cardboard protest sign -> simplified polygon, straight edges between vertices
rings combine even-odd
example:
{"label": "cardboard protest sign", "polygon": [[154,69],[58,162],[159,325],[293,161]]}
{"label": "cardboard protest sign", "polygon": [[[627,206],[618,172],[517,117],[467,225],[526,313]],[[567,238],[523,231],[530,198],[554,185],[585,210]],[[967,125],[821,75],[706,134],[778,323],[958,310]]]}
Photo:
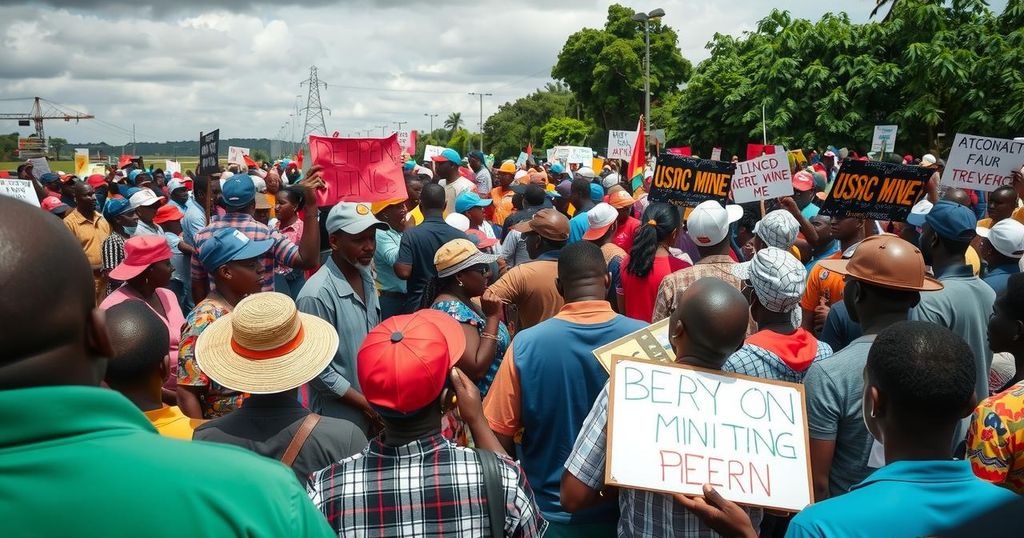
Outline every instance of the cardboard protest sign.
{"label": "cardboard protest sign", "polygon": [[616,356],[611,374],[608,414],[606,484],[668,493],[701,494],[703,483],[712,484],[723,497],[738,503],[797,512],[812,502],[805,395],[803,385],[775,381],[672,363],[661,363]]}
{"label": "cardboard protest sign", "polygon": [[691,207],[707,200],[719,200],[724,204],[729,195],[729,191],[736,164],[697,158],[678,156],[662,152],[658,157],[649,193],[649,200],[653,202],[667,202],[679,206]]}
{"label": "cardboard protest sign", "polygon": [[47,160],[45,157],[40,157],[34,158],[27,159],[27,162],[33,165],[32,174],[38,180],[43,174],[52,173]]}
{"label": "cardboard protest sign", "polygon": [[592,160],[591,167],[596,173],[600,174],[604,167],[605,159],[595,157]]}
{"label": "cardboard protest sign", "polygon": [[197,165],[197,174],[203,175],[215,173],[219,171],[218,155],[219,137],[219,129],[201,135],[200,140],[200,148],[199,161]]}
{"label": "cardboard protest sign", "polygon": [[592,149],[588,147],[566,146],[566,162],[570,164],[591,165],[594,156]]}
{"label": "cardboard protest sign", "polygon": [[985,137],[959,133],[955,137],[940,183],[944,185],[990,192],[1003,185],[1012,183],[1011,171],[1020,170],[1024,164],[1024,141]]}
{"label": "cardboard protest sign", "polygon": [[173,175],[174,172],[181,173],[181,166],[179,162],[170,160],[165,160],[165,173],[168,177]]}
{"label": "cardboard protest sign", "polygon": [[89,150],[87,149],[75,149],[74,162],[75,170],[74,175],[81,177],[85,177],[88,175],[89,167]]}
{"label": "cardboard protest sign", "polygon": [[17,199],[30,204],[36,207],[40,207],[39,200],[35,190],[31,181],[19,179],[0,179],[0,195],[6,196]]}
{"label": "cardboard protest sign", "polygon": [[445,147],[430,145],[426,145],[424,152],[424,160],[429,161],[432,157],[440,155],[444,151]]}
{"label": "cardboard protest sign", "polygon": [[669,340],[669,318],[662,320],[593,350],[594,355],[606,371],[611,371],[613,356],[622,356],[667,362],[675,361]]}
{"label": "cardboard protest sign", "polygon": [[407,197],[402,167],[401,150],[397,142],[397,136],[393,134],[387,138],[339,138],[310,136],[309,143],[312,163],[323,167],[322,176],[327,188],[317,190],[318,206],[329,206],[341,201],[370,202]]}
{"label": "cardboard protest sign", "polygon": [[788,160],[777,154],[768,154],[751,160],[736,163],[736,169],[732,178],[731,187],[733,199],[736,203],[744,203],[793,195],[792,177]]}
{"label": "cardboard protest sign", "polygon": [[847,160],[843,162],[832,187],[820,210],[821,214],[834,217],[853,217],[880,220],[905,221],[912,207],[925,193],[926,184],[932,172],[926,168],[875,161]]}
{"label": "cardboard protest sign", "polygon": [[874,127],[871,150],[873,152],[892,152],[894,147],[896,136],[898,129],[898,125],[877,125]]}
{"label": "cardboard protest sign", "polygon": [[609,130],[608,143],[607,158],[612,159],[617,159],[628,160],[632,157],[633,146],[636,140],[637,131]]}
{"label": "cardboard protest sign", "polygon": [[715,161],[721,160],[722,147],[715,147],[712,149],[711,156],[711,160],[717,160]]}
{"label": "cardboard protest sign", "polygon": [[242,166],[247,166],[244,157],[250,154],[249,148],[229,146],[228,151],[228,163],[238,164]]}

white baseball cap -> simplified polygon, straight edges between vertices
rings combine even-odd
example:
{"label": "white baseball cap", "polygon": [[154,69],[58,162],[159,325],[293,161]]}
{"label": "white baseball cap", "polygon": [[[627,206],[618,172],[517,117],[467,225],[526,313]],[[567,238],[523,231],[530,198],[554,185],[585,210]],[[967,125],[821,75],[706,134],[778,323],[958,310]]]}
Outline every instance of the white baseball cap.
{"label": "white baseball cap", "polygon": [[741,219],[743,215],[743,209],[738,205],[731,204],[724,207],[717,200],[709,200],[699,204],[694,208],[686,222],[688,236],[699,246],[710,246],[720,244],[729,235],[729,225]]}
{"label": "white baseball cap", "polygon": [[165,202],[165,198],[161,196],[157,196],[154,192],[146,188],[142,188],[137,192],[131,195],[129,199],[129,203],[132,210],[137,209],[140,207],[155,205],[159,205]]}
{"label": "white baseball cap", "polygon": [[976,231],[979,236],[986,238],[993,248],[1005,256],[1013,258],[1022,258],[1024,255],[1024,224],[1010,218],[999,221],[990,228],[977,227]]}
{"label": "white baseball cap", "polygon": [[596,178],[596,174],[592,168],[588,167],[581,167],[576,171],[576,175],[589,179],[593,179]]}
{"label": "white baseball cap", "polygon": [[613,172],[604,177],[602,184],[605,189],[609,189],[614,186],[620,182],[620,178],[619,174]]}
{"label": "white baseball cap", "polygon": [[913,206],[910,213],[907,218],[907,223],[917,227],[921,227],[925,224],[927,215],[928,215],[933,207],[933,204],[925,198],[924,198]]}
{"label": "white baseball cap", "polygon": [[588,229],[583,236],[583,240],[595,240],[601,238],[614,223],[618,217],[618,210],[606,203],[602,202],[592,207],[587,213]]}
{"label": "white baseball cap", "polygon": [[465,233],[470,227],[470,221],[466,215],[459,213],[452,212],[444,219],[447,224]]}

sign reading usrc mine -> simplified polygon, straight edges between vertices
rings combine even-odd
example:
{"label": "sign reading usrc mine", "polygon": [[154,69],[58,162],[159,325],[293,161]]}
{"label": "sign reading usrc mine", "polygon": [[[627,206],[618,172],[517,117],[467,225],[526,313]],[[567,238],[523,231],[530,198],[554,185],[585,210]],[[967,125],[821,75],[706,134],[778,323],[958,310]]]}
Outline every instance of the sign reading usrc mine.
{"label": "sign reading usrc mine", "polygon": [[309,136],[309,145],[313,163],[323,167],[322,177],[326,188],[317,190],[318,206],[329,206],[341,201],[372,202],[407,197],[402,167],[401,152],[396,133],[387,138],[341,138]]}
{"label": "sign reading usrc mine", "polygon": [[701,494],[703,484],[711,484],[726,498],[738,503],[798,512],[811,503],[812,493],[804,390],[802,385],[769,380],[682,365],[616,356],[613,363],[610,385],[606,484],[670,493]]}
{"label": "sign reading usrc mine", "polygon": [[680,156],[663,152],[658,158],[651,184],[649,199],[653,202],[667,202],[678,206],[693,207],[706,200],[717,200],[725,204],[729,194],[731,182],[736,167],[735,163]]}
{"label": "sign reading usrc mine", "polygon": [[929,169],[917,166],[909,166],[884,162],[849,160],[843,162],[831,189],[819,212],[834,218],[851,217],[892,221],[905,221],[912,207],[925,193],[926,184],[933,172]]}

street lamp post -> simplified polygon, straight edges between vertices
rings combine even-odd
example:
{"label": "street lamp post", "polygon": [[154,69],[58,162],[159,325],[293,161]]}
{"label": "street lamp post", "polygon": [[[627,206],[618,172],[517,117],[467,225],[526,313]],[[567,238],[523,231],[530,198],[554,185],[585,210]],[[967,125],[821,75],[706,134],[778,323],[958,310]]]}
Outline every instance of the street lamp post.
{"label": "street lamp post", "polygon": [[632,20],[640,22],[644,22],[645,42],[645,77],[644,81],[645,103],[645,122],[647,134],[651,133],[650,102],[650,51],[649,24],[650,20],[665,16],[665,10],[658,8],[646,13],[640,12],[633,15]]}
{"label": "street lamp post", "polygon": [[440,114],[434,114],[424,113],[423,115],[427,117],[429,117],[430,123],[430,133],[434,132],[433,131],[433,119],[439,115]]}

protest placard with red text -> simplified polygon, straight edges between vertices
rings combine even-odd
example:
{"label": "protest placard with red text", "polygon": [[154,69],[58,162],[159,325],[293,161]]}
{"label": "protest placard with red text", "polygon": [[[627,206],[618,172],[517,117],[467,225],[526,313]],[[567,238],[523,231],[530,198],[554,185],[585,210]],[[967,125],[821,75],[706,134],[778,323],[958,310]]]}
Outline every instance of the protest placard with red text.
{"label": "protest placard with red text", "polygon": [[309,147],[313,164],[323,167],[322,175],[326,188],[317,190],[318,206],[329,206],[341,201],[362,202],[372,202],[407,197],[402,167],[401,154],[396,134],[386,138],[337,138],[310,136]]}

